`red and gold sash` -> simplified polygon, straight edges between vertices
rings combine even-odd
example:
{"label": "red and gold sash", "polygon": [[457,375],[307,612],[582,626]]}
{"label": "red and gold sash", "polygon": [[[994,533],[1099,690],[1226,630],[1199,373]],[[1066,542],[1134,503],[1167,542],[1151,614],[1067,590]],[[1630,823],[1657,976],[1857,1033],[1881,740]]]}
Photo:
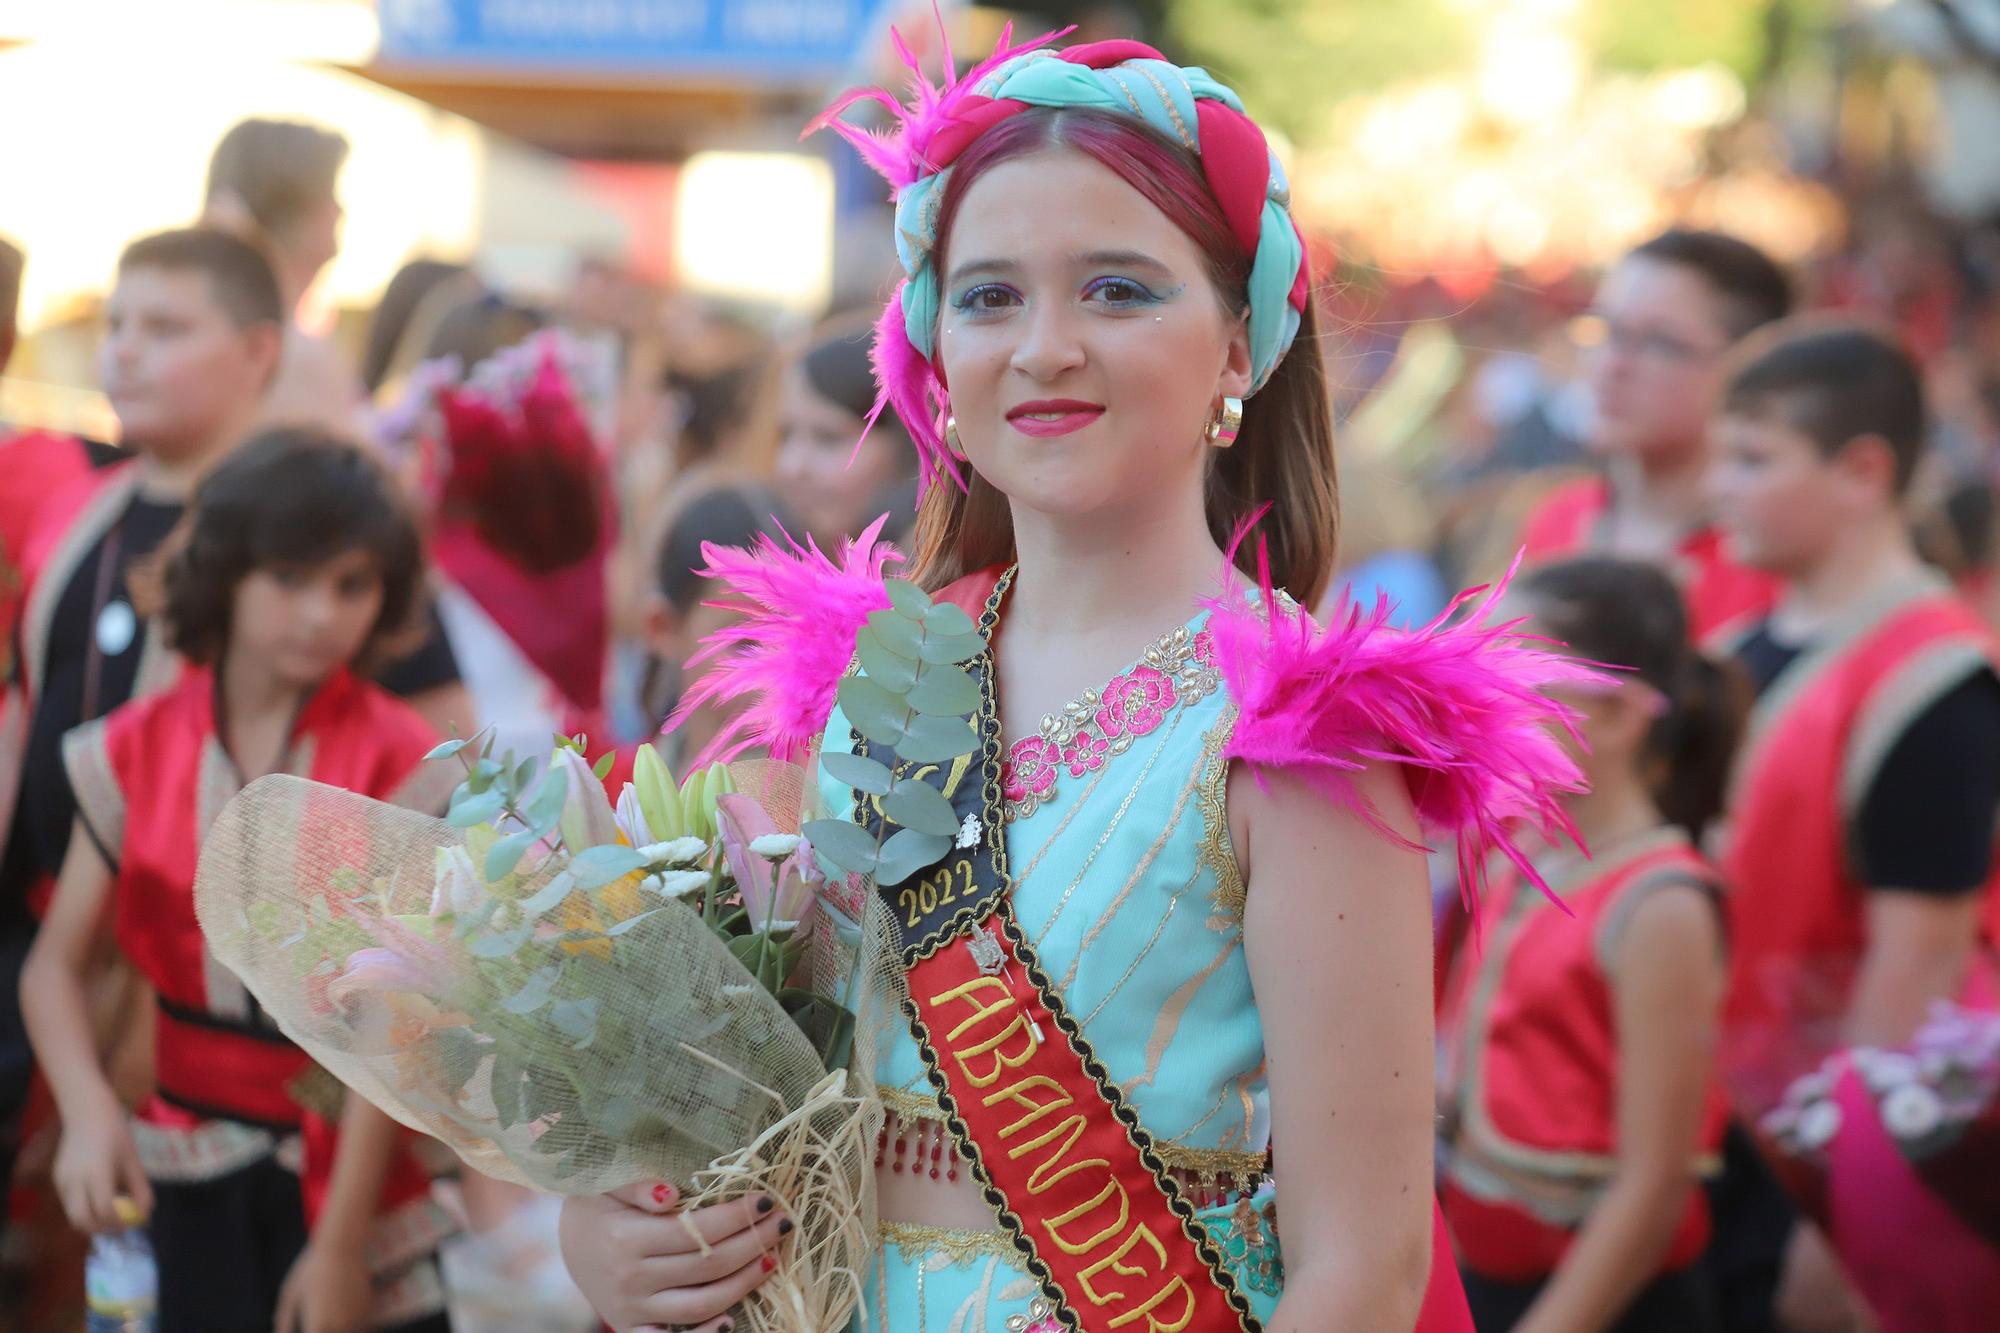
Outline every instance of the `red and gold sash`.
{"label": "red and gold sash", "polygon": [[[921,876],[880,890],[900,929],[910,992],[904,1008],[954,1137],[1018,1251],[1070,1331],[1172,1333],[1261,1329],[1227,1265],[1154,1150],[1153,1140],[1107,1074],[1044,972],[1012,915],[1001,802],[999,726],[992,684],[991,636],[1009,578],[986,576],[979,627],[989,649],[966,668],[980,685],[978,782],[960,768],[941,776],[955,811],[977,835]],[[857,736],[855,743],[904,774],[931,779],[937,769],[903,762]],[[873,829],[880,816],[861,801],[856,818]]]}

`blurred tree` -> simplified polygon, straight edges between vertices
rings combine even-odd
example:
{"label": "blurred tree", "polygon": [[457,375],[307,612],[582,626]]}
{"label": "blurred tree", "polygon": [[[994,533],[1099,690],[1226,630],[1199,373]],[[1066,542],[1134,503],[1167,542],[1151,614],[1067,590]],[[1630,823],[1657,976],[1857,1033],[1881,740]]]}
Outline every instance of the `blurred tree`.
{"label": "blurred tree", "polygon": [[1471,54],[1477,30],[1463,4],[1445,0],[1167,0],[1164,28],[1167,41],[1182,58],[1202,64],[1239,91],[1252,115],[1302,141],[1321,136],[1333,108],[1346,98],[1406,79],[1462,66]]}

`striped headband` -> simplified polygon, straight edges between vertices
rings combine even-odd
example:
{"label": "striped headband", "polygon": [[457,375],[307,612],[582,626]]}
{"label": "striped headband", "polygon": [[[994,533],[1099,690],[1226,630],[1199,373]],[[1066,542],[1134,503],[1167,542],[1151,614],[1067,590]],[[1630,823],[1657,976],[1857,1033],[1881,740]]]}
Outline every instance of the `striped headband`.
{"label": "striped headband", "polygon": [[[926,486],[940,469],[963,484],[941,434],[947,399],[933,363],[941,281],[934,262],[939,208],[953,163],[986,131],[1030,107],[1085,108],[1136,118],[1193,153],[1233,235],[1250,258],[1248,328],[1254,390],[1263,386],[1293,343],[1310,289],[1309,263],[1300,233],[1289,212],[1290,191],[1281,166],[1235,93],[1198,67],[1177,67],[1147,45],[1122,39],[1051,50],[1057,32],[1014,46],[1008,29],[994,54],[965,73],[934,86],[898,34],[895,48],[912,72],[916,94],[907,106],[883,89],[849,91],[810,124],[806,133],[829,127],[846,139],[896,190],[896,245],[904,276],[876,328],[873,361],[881,391],[869,424],[891,405],[917,445]],[[897,123],[881,136],[840,121],[842,111],[863,100],[884,106]]]}

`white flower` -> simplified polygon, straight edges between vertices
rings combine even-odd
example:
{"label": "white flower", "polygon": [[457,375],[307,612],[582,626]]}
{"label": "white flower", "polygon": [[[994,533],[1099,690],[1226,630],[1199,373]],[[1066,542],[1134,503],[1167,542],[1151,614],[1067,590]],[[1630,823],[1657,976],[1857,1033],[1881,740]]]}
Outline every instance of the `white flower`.
{"label": "white flower", "polygon": [[1881,1114],[1884,1125],[1896,1137],[1907,1140],[1920,1139],[1937,1129],[1944,1122],[1943,1106],[1934,1092],[1921,1084],[1907,1083],[1895,1088],[1881,1103]]}
{"label": "white flower", "polygon": [[1817,1102],[1806,1108],[1799,1115],[1796,1128],[1797,1138],[1802,1147],[1811,1150],[1823,1147],[1838,1134],[1842,1123],[1842,1113],[1839,1106],[1831,1102]]}
{"label": "white flower", "polygon": [[775,863],[787,859],[797,852],[801,839],[795,834],[770,833],[754,838],[748,846],[751,853]]}
{"label": "white flower", "polygon": [[636,847],[643,847],[653,841],[653,834],[642,808],[636,787],[628,781],[623,789],[614,811],[614,818],[619,828],[629,843]]}
{"label": "white flower", "polygon": [[1913,1057],[1899,1052],[1876,1052],[1873,1059],[1862,1070],[1871,1091],[1882,1094],[1916,1081],[1919,1075],[1919,1064]]}
{"label": "white flower", "polygon": [[682,898],[707,887],[710,882],[709,874],[697,871],[669,871],[662,874],[647,877],[646,884],[667,898]]}
{"label": "white flower", "polygon": [[436,856],[434,893],[430,906],[430,916],[437,917],[447,912],[466,913],[476,909],[490,897],[483,876],[462,847],[440,848]]}
{"label": "white flower", "polygon": [[708,851],[708,845],[699,838],[681,837],[664,842],[647,844],[639,848],[639,854],[644,857],[649,865],[660,866],[687,866],[699,861]]}

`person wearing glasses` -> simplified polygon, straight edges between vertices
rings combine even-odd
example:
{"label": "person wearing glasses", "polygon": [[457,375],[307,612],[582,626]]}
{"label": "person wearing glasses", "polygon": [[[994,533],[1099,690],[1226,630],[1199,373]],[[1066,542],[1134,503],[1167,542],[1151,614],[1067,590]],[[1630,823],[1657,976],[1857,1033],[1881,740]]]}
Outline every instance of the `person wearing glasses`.
{"label": "person wearing glasses", "polygon": [[1778,265],[1752,244],[1714,231],[1669,230],[1637,247],[1608,270],[1580,329],[1588,341],[1585,364],[1595,409],[1587,443],[1601,465],[1597,474],[1556,488],[1531,512],[1520,541],[1532,563],[1593,552],[1660,563],[1674,576],[1686,599],[1690,629],[1697,641],[1769,610],[1777,593],[1773,579],[1730,560],[1706,511],[1702,486],[1708,458],[1707,428],[1721,388],[1727,354],[1746,334],[1790,313],[1791,283]]}

